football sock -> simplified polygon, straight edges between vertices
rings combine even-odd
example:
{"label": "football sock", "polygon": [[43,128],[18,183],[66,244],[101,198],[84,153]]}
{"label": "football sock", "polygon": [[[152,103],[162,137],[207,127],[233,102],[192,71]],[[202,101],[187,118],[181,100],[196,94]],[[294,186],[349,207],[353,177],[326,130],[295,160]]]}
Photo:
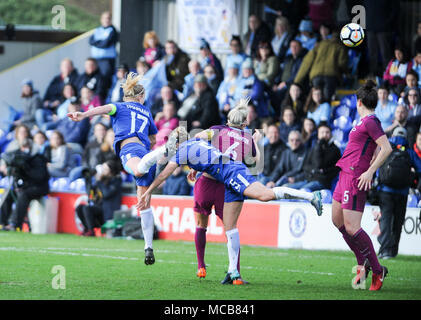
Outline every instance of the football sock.
{"label": "football sock", "polygon": [[195,242],[197,257],[198,265],[198,269],[206,267],[204,259],[206,243],[206,228],[198,227],[196,227],[195,236]]}
{"label": "football sock", "polygon": [[154,224],[154,218],[153,213],[151,208],[148,208],[148,209],[141,211],[140,210],[141,224],[145,242],[145,249],[149,248],[153,249],[152,242],[153,242]]}
{"label": "football sock", "polygon": [[237,270],[238,259],[240,247],[240,242],[239,233],[237,228],[226,231],[227,240],[227,244],[229,261],[229,265],[228,272],[232,272],[236,270]]}
{"label": "football sock", "polygon": [[382,273],[382,269],[381,265],[380,265],[377,257],[371,240],[367,233],[361,228],[352,236],[353,241],[362,255],[369,260],[373,273],[379,274]]}
{"label": "football sock", "polygon": [[345,241],[348,245],[349,247],[354,253],[356,257],[358,265],[363,265],[365,260],[365,257],[363,256],[354,242],[352,236],[351,236],[347,233],[344,225],[340,227],[339,230],[342,234]]}
{"label": "football sock", "polygon": [[310,201],[313,200],[314,196],[313,193],[308,192],[287,187],[274,187],[272,189],[275,194],[277,200],[282,199],[290,199],[295,198],[302,199]]}
{"label": "football sock", "polygon": [[144,155],[139,163],[138,162],[137,169],[138,171],[143,174],[147,173],[152,166],[165,154],[166,150],[166,149],[165,145],[164,145]]}

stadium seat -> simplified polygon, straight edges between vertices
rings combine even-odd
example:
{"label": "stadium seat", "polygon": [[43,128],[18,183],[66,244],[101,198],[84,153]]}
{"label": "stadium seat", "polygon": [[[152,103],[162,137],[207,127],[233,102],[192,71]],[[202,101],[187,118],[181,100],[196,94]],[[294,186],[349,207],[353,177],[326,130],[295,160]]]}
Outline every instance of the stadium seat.
{"label": "stadium seat", "polygon": [[396,94],[392,93],[390,93],[388,97],[388,100],[392,102],[397,103],[398,101],[398,96]]}
{"label": "stadium seat", "polygon": [[69,186],[69,190],[79,192],[85,192],[86,188],[85,187],[85,181],[83,178],[79,178],[75,180],[71,182],[70,182]]}
{"label": "stadium seat", "polygon": [[341,116],[333,120],[333,127],[337,129],[339,129],[345,132],[349,131],[352,127],[352,121],[351,117],[347,116]]}
{"label": "stadium seat", "polygon": [[69,190],[69,185],[70,179],[67,177],[61,177],[63,178],[58,178],[53,181],[51,187],[52,190],[57,191],[65,191]]}
{"label": "stadium seat", "polygon": [[355,93],[350,95],[344,96],[341,100],[340,104],[348,106],[350,108],[356,108],[357,106],[357,101]]}

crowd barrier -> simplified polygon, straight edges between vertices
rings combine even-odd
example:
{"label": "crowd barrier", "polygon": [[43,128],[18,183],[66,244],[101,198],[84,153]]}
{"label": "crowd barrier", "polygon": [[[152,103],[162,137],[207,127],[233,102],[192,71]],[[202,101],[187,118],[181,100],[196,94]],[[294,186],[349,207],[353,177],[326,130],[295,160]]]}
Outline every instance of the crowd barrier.
{"label": "crowd barrier", "polygon": [[[238,224],[241,243],[245,245],[251,245],[284,248],[295,248],[317,250],[349,250],[340,232],[333,225],[331,219],[331,204],[324,204],[324,212],[321,217],[317,216],[315,209],[308,203],[287,201],[263,203],[257,201],[247,200],[244,205]],[[153,195],[151,202],[160,239],[193,241],[196,226],[192,197],[164,196]],[[78,204],[86,202],[87,198],[86,194],[80,193],[57,193],[49,195],[59,199],[59,211],[57,225],[57,233],[78,233],[83,229],[75,213],[75,208]],[[399,250],[399,254],[416,255],[421,255],[421,226],[419,214],[420,208],[407,208],[405,221],[402,232]],[[380,248],[377,238],[380,231],[378,218],[380,214],[379,206],[365,206],[362,222],[362,226],[371,237],[376,251]],[[220,242],[226,242],[222,223],[213,213],[210,217],[207,233],[207,241]],[[135,195],[124,195],[122,201],[122,208],[131,209],[136,216],[135,205],[137,201]]]}

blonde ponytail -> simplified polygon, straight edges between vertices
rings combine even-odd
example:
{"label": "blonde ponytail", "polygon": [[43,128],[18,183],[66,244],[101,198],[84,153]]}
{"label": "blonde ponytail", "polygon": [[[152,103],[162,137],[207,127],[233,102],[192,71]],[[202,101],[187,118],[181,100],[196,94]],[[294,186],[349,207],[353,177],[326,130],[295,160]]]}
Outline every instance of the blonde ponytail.
{"label": "blonde ponytail", "polygon": [[246,122],[248,114],[248,110],[247,107],[249,103],[250,99],[250,97],[246,97],[248,98],[243,99],[245,98],[240,99],[236,106],[228,113],[227,119],[227,123],[229,126],[240,127]]}
{"label": "blonde ponytail", "polygon": [[127,76],[126,80],[121,86],[123,90],[124,95],[124,99],[127,98],[137,98],[137,97],[145,94],[145,90],[143,86],[142,85],[138,83],[142,78],[144,76],[134,73],[135,72],[130,72]]}

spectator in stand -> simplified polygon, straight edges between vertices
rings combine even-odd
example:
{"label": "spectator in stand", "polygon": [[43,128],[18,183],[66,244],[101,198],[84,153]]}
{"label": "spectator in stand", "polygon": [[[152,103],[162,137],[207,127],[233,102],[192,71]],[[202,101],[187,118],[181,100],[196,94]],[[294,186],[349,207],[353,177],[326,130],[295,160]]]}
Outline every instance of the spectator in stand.
{"label": "spectator in stand", "polygon": [[194,91],[194,79],[197,74],[201,73],[201,69],[200,64],[197,60],[190,60],[188,64],[189,74],[185,76],[184,80],[183,91],[183,100],[184,100],[191,95]]}
{"label": "spectator in stand", "polygon": [[404,98],[404,102],[408,110],[408,120],[409,120],[414,117],[421,116],[421,101],[420,92],[418,88],[411,88],[407,93]]}
{"label": "spectator in stand", "polygon": [[333,25],[334,21],[335,0],[308,0],[308,10],[309,8],[308,15],[313,23],[313,29],[318,30],[321,24],[325,23],[328,24]]}
{"label": "spectator in stand", "polygon": [[316,124],[314,120],[310,118],[304,118],[301,133],[304,146],[305,146],[306,150],[310,150],[313,147],[317,140],[317,137]]}
{"label": "spectator in stand", "polygon": [[312,50],[308,52],[303,60],[299,70],[294,81],[303,85],[308,77],[312,85],[322,88],[324,97],[329,101],[331,101],[336,89],[337,84],[342,78],[343,74],[348,72],[348,55],[344,45],[339,40],[337,33],[335,33],[330,40],[323,40]]}
{"label": "spectator in stand", "polygon": [[[90,127],[90,123],[89,118],[86,118],[81,121],[77,122],[70,120],[70,118],[66,117],[67,118],[61,119],[56,129],[58,131],[63,135],[65,141],[70,148],[76,153],[83,154],[83,148],[86,143]],[[76,101],[69,105],[68,112],[70,113],[82,110],[81,109],[80,102]]]}
{"label": "spectator in stand", "polygon": [[275,124],[271,124],[268,126],[267,133],[268,142],[264,148],[264,165],[262,174],[259,175],[258,179],[262,184],[266,184],[269,180],[269,176],[271,175],[280,159],[283,151],[286,149],[286,145],[282,141],[280,138],[279,129]]}
{"label": "spectator in stand", "polygon": [[200,41],[200,54],[201,58],[200,63],[202,69],[204,70],[207,65],[212,65],[215,71],[216,77],[219,81],[222,81],[224,73],[221,62],[220,61],[216,55],[211,51],[210,45],[206,40],[202,38]]}
{"label": "spectator in stand", "polygon": [[165,182],[163,188],[163,194],[168,195],[190,195],[192,189],[187,180],[187,176],[185,172],[183,172],[182,168],[180,167],[179,166]]}
{"label": "spectator in stand", "polygon": [[395,110],[397,105],[395,102],[388,100],[389,94],[388,85],[383,84],[379,87],[378,91],[378,102],[375,111],[376,115],[380,121],[383,129],[384,130],[392,125],[394,118]]}
{"label": "spectator in stand", "polygon": [[98,163],[104,163],[109,160],[113,160],[117,162],[120,166],[120,171],[122,170],[121,165],[120,159],[116,154],[113,147],[115,136],[114,132],[112,128],[109,128],[106,132],[106,134],[103,142],[101,145],[100,149],[101,151],[98,156]]}
{"label": "spectator in stand", "polygon": [[72,157],[72,150],[66,144],[63,136],[61,132],[57,131],[53,131],[50,137],[51,157],[51,161],[47,163],[47,168],[49,173],[51,177],[59,178],[60,177],[68,177],[70,171],[75,165],[74,161]]}
{"label": "spectator in stand", "polygon": [[155,117],[155,124],[158,131],[156,137],[156,142],[153,148],[154,149],[166,143],[169,135],[174,129],[178,127],[179,123],[179,119],[177,118],[176,113],[177,109],[174,101],[169,101],[164,104],[162,112],[158,112]]}
{"label": "spectator in stand", "polygon": [[254,60],[254,67],[255,73],[258,79],[264,83],[265,83],[268,88],[271,88],[274,84],[275,78],[279,72],[279,61],[277,57],[274,53],[270,42],[261,41],[258,45],[258,51],[256,52],[256,56]]}
{"label": "spectator in stand", "polygon": [[198,97],[195,103],[186,116],[188,126],[188,130],[201,128],[203,129],[208,128],[212,126],[221,124],[221,119],[219,113],[218,103],[213,92],[208,86],[206,77],[202,74],[198,74],[195,78],[194,89],[194,94]]}
{"label": "spectator in stand", "polygon": [[418,51],[412,61],[412,68],[417,74],[418,78],[418,82],[417,86],[421,88],[421,49],[420,47],[420,51]]}
{"label": "spectator in stand", "polygon": [[65,99],[57,108],[55,114],[49,109],[42,108],[36,111],[37,126],[44,131],[52,130],[56,129],[58,124],[60,120],[66,117],[68,110],[68,106],[73,102],[77,100],[76,96],[76,92],[74,86],[68,82],[63,88],[63,98]]}
{"label": "spectator in stand", "polygon": [[253,58],[257,55],[258,45],[261,41],[266,41],[270,42],[272,37],[271,35],[271,31],[267,24],[260,19],[256,14],[251,14],[248,19],[248,30],[243,38],[243,42],[245,45],[245,53]]}
{"label": "spectator in stand", "polygon": [[305,118],[306,114],[304,111],[305,101],[304,93],[303,89],[301,85],[297,83],[292,83],[290,87],[289,88],[288,93],[283,100],[281,104],[281,112],[286,107],[292,107],[293,111],[297,115],[297,119],[301,121]]}
{"label": "spectator in stand", "polygon": [[[280,79],[278,84],[274,85],[273,89],[272,102],[272,106],[279,106],[284,98],[287,91],[293,83],[296,76],[303,60],[304,56],[306,55],[307,51],[306,49],[302,48],[301,43],[297,40],[292,40],[290,43],[291,54],[286,57],[283,64],[283,68],[280,74]],[[279,114],[279,110],[275,109],[276,114]]]}
{"label": "spectator in stand", "polygon": [[38,131],[34,134],[33,139],[33,146],[37,151],[38,153],[43,155],[47,161],[51,162],[51,147],[49,141],[47,137],[43,131]]}
{"label": "spectator in stand", "polygon": [[106,98],[108,88],[98,68],[97,61],[93,58],[89,58],[85,60],[84,68],[85,68],[84,73],[79,76],[76,84],[76,88],[78,92],[85,86],[94,91],[96,95],[98,95],[102,100]]}
{"label": "spectator in stand", "polygon": [[166,55],[163,60],[166,66],[166,74],[169,86],[174,89],[180,92],[183,90],[184,78],[189,72],[188,68],[188,64],[190,60],[189,56],[179,48],[175,42],[171,40],[167,40],[165,45],[165,49]]}
{"label": "spectator in stand", "polygon": [[407,134],[407,138],[409,145],[414,145],[416,135],[419,131],[420,125],[419,117],[412,117],[412,119],[409,119],[408,114],[408,108],[404,105],[398,104],[395,111],[394,119],[392,125],[384,130],[387,136],[391,137],[393,132],[397,127],[401,127],[406,129]]}
{"label": "spectator in stand", "polygon": [[180,102],[177,97],[174,93],[174,90],[169,86],[163,86],[160,91],[160,96],[152,106],[151,109],[152,116],[155,118],[155,116],[159,113],[163,111],[163,106],[167,103],[172,101],[173,102],[176,109],[176,112],[180,107]]}
{"label": "spectator in stand", "polygon": [[405,88],[405,78],[408,71],[412,69],[412,61],[410,61],[406,55],[406,52],[403,46],[399,45],[394,49],[395,58],[390,60],[383,75],[383,80],[387,81],[392,91],[399,96],[401,91]]}
{"label": "spectator in stand", "polygon": [[324,40],[328,40],[332,38],[332,28],[329,24],[325,23],[321,23],[319,28],[320,40],[320,41]]}
{"label": "spectator in stand", "polygon": [[76,87],[79,75],[76,69],[74,68],[73,63],[69,58],[64,58],[66,59],[61,60],[60,67],[60,74],[54,77],[48,86],[45,94],[43,104],[44,108],[49,108],[55,110],[62,101],[62,96],[63,88],[65,84],[70,83]]}
{"label": "spectator in stand", "polygon": [[87,236],[95,236],[94,228],[99,228],[107,221],[113,219],[114,213],[115,211],[120,209],[121,205],[122,191],[122,181],[120,173],[120,164],[116,161],[110,160],[101,165],[101,171],[97,173],[95,177],[96,179],[95,186],[98,191],[96,191],[93,198],[87,205],[80,205],[76,208],[76,212],[84,227],[84,231],[80,235]]}
{"label": "spectator in stand", "polygon": [[307,152],[302,142],[301,135],[299,131],[291,131],[288,138],[288,148],[284,151],[283,151],[279,162],[273,171],[269,178],[270,181],[266,184],[267,187],[272,188],[276,186],[280,186],[284,185],[288,183],[293,183],[301,180],[304,175],[303,168],[304,160],[306,156]]}
{"label": "spectator in stand", "polygon": [[316,143],[307,154],[303,167],[304,173],[304,179],[287,185],[289,187],[299,189],[306,189],[312,192],[317,190],[326,189],[330,189],[333,181],[339,173],[339,168],[335,166],[336,162],[341,158],[341,153],[339,149],[333,141],[330,127],[325,123],[321,123],[317,129],[317,136],[318,138]]}
{"label": "spectator in stand", "polygon": [[218,101],[219,105],[219,109],[224,119],[226,119],[227,115],[231,108],[234,104],[234,94],[236,89],[239,84],[239,73],[240,65],[231,60],[232,61],[227,62],[227,73],[223,81],[220,85],[218,89],[216,97]]}
{"label": "spectator in stand", "polygon": [[322,121],[329,121],[330,119],[331,107],[329,103],[325,101],[321,87],[313,87],[310,91],[306,103],[304,107],[304,111],[307,115],[307,117],[313,119],[316,125],[316,126]]}
{"label": "spectator in stand", "polygon": [[99,155],[101,152],[101,147],[104,141],[106,134],[108,128],[102,123],[97,123],[94,127],[94,131],[93,133],[94,139],[90,140],[86,145],[82,157],[82,166],[94,169],[97,165],[103,163],[99,161]]}
{"label": "spectator in stand", "polygon": [[288,19],[284,16],[278,16],[275,21],[274,36],[271,42],[272,47],[275,54],[278,58],[280,63],[283,63],[285,58],[286,58],[286,54],[290,46],[290,43],[293,38],[293,34],[290,28]]}
{"label": "spectator in stand", "polygon": [[69,174],[69,177],[71,181],[82,177],[82,171],[84,168],[95,169],[95,167],[104,162],[100,162],[99,156],[101,152],[101,147],[104,141],[106,133],[107,127],[101,123],[97,123],[94,127],[93,133],[94,139],[90,140],[86,145],[83,151],[82,157],[82,161],[81,166],[78,166],[72,169]]}
{"label": "spectator in stand", "polygon": [[[89,43],[91,46],[91,57],[95,59],[100,72],[103,78],[103,85],[105,90],[109,88],[111,84],[111,80],[115,67],[115,63],[117,56],[116,45],[118,41],[118,33],[112,23],[112,17],[110,12],[108,11],[102,13],[100,18],[101,26],[95,29],[93,35],[89,39]],[[105,92],[97,92],[98,94],[102,94],[102,97],[105,98]]]}
{"label": "spectator in stand", "polygon": [[248,109],[247,124],[248,122],[247,128],[251,130],[253,133],[256,129],[260,129],[261,127],[261,121],[258,115],[256,106],[254,105],[252,101],[249,101],[249,103],[247,107]]}
{"label": "spectator in stand", "polygon": [[413,145],[413,149],[421,161],[421,132],[418,132],[416,135],[415,143]]}
{"label": "spectator in stand", "polygon": [[243,62],[242,66],[241,75],[239,79],[239,83],[234,94],[234,101],[238,101],[242,98],[249,96],[256,108],[257,112],[259,118],[268,117],[269,115],[269,103],[268,98],[265,92],[265,88],[263,83],[258,79],[254,73],[252,60],[248,58]]}
{"label": "spectator in stand", "polygon": [[400,95],[401,97],[405,97],[410,89],[412,89],[419,90],[418,83],[418,75],[416,71],[412,69],[410,70],[409,70],[405,77],[405,79],[406,87],[401,91]]}
{"label": "spectator in stand", "polygon": [[[393,48],[392,47],[394,32],[396,28],[396,23],[399,19],[399,1],[389,0],[364,0],[363,3],[366,13],[366,29],[368,50],[370,74],[381,76],[382,71],[385,70],[387,64],[392,57]],[[380,55],[381,57],[381,61],[377,60]]]}
{"label": "spectator in stand", "polygon": [[204,74],[207,79],[209,87],[211,88],[215,96],[216,96],[219,87],[221,82],[220,78],[217,76],[215,68],[211,65],[206,65],[203,70],[204,70]]}
{"label": "spectator in stand", "polygon": [[30,128],[32,128],[36,123],[36,111],[42,109],[42,101],[39,95],[38,91],[34,90],[32,81],[26,78],[22,83],[21,101],[23,108],[23,113],[21,117],[13,123],[15,127],[20,124],[24,124]]}
{"label": "spectator in stand", "polygon": [[[317,38],[314,33],[312,21],[308,19],[304,19],[300,22],[299,29],[299,34],[294,38],[299,41],[300,41],[302,45],[307,51],[311,51],[315,46],[317,42]],[[290,49],[287,51],[287,55],[291,54]]]}
{"label": "spectator in stand", "polygon": [[158,37],[155,31],[149,31],[144,34],[143,42],[143,46],[144,50],[143,57],[148,64],[152,67],[153,67],[156,61],[160,61],[165,55],[165,49],[160,42]]}
{"label": "spectator in stand", "polygon": [[230,45],[231,53],[227,55],[226,59],[225,72],[227,74],[228,66],[237,65],[241,67],[242,64],[247,57],[243,50],[242,42],[240,37],[236,35],[233,35],[230,41]]}
{"label": "spectator in stand", "polygon": [[111,86],[109,90],[108,89],[108,94],[106,99],[105,101],[107,104],[117,102],[121,102],[123,97],[123,91],[121,86],[124,82],[126,77],[129,70],[128,66],[125,64],[120,64],[115,75],[113,76]]}
{"label": "spectator in stand", "polygon": [[[18,125],[17,125],[14,131],[14,138],[7,146],[5,152],[13,152],[19,150],[20,146],[23,145],[25,140],[29,140],[32,147],[32,137],[30,131],[30,129],[24,124],[20,124]],[[31,154],[35,154],[36,150],[31,150]]]}
{"label": "spectator in stand", "polygon": [[297,121],[296,116],[294,112],[291,107],[287,107],[283,109],[279,131],[280,139],[285,144],[289,143],[288,142],[289,133],[292,131],[298,131],[302,128],[301,127],[300,123]]}

